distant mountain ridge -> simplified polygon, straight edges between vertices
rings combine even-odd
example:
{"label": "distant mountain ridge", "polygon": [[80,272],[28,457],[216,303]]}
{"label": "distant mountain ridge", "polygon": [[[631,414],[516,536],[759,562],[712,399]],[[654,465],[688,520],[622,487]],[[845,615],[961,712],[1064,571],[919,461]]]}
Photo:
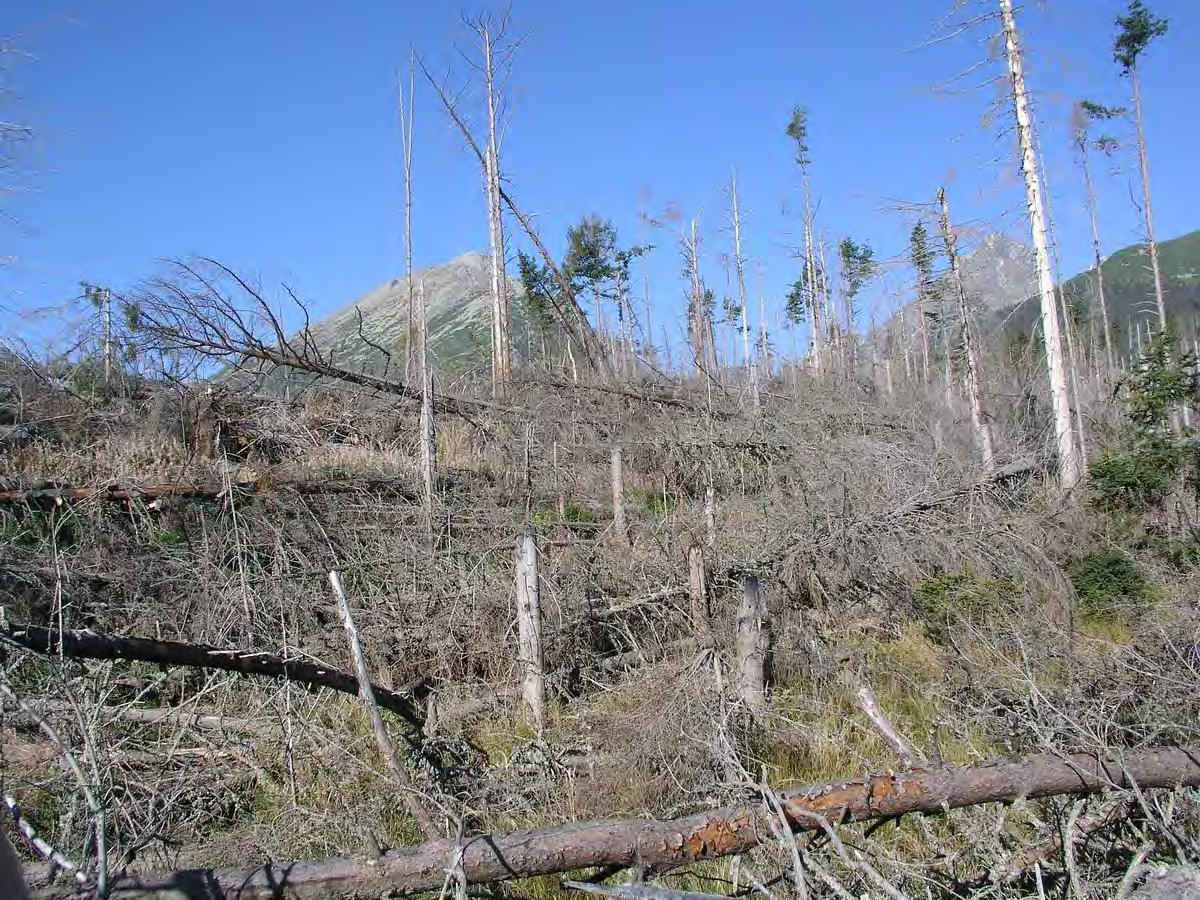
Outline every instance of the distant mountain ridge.
{"label": "distant mountain ridge", "polygon": [[[416,271],[413,275],[414,291],[423,290],[427,313],[428,349],[434,364],[442,372],[462,373],[486,364],[491,350],[491,297],[489,257],[473,250],[447,262]],[[393,355],[392,366],[403,357],[407,328],[409,289],[407,278],[400,277],[383,284],[311,326],[310,336],[323,351],[334,353],[336,364],[359,371],[378,373],[388,364],[384,351]],[[514,341],[519,347],[527,331],[519,282],[509,277],[509,286],[513,294]]]}

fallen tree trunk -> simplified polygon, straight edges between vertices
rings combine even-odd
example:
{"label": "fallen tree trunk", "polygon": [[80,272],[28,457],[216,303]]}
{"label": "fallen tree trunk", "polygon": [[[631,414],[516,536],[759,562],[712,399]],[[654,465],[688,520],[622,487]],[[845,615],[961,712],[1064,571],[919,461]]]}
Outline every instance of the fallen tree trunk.
{"label": "fallen tree trunk", "polygon": [[[377,860],[339,859],[311,862],[276,862],[256,869],[183,871],[159,877],[124,876],[110,883],[112,900],[260,900],[371,897],[438,891],[461,850],[460,866],[468,884],[485,884],[601,866],[641,866],[653,874],[688,864],[744,852],[772,839],[772,829],[763,805],[746,803],[722,808],[671,821],[625,820],[594,821],[463,839],[444,839],[381,855]],[[1200,785],[1200,746],[1132,751],[1122,755],[1042,755],[972,767],[956,766],[866,777],[778,793],[777,798],[792,830],[819,829],[823,820],[833,824],[924,813],[993,802],[1067,794],[1088,794],[1138,785],[1142,789]],[[42,900],[65,900],[78,895],[66,887],[35,893]]]}
{"label": "fallen tree trunk", "polygon": [[[268,653],[188,643],[106,635],[83,631],[60,631],[39,626],[1,623],[0,638],[38,653],[84,659],[108,660],[119,659],[229,671],[249,675],[278,678],[318,688],[323,687],[357,697],[360,683],[354,675],[307,661],[285,659]],[[426,681],[422,680],[397,692],[372,684],[372,689],[380,706],[394,712],[420,734],[423,723],[419,705]]]}
{"label": "fallen tree trunk", "polygon": [[112,484],[108,485],[46,485],[29,489],[0,491],[0,503],[35,505],[87,500],[112,502],[151,501],[166,499],[193,500],[212,500],[221,498],[231,492],[243,494],[258,494],[288,490],[303,495],[361,493],[390,493],[415,503],[420,499],[412,489],[408,479],[386,478],[359,478],[280,481],[242,481],[225,484],[219,482],[205,483],[164,482],[129,485]]}

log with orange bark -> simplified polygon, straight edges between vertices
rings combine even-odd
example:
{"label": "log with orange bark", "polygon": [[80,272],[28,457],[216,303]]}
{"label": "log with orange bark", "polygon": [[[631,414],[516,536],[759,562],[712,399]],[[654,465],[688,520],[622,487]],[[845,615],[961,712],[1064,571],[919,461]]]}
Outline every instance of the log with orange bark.
{"label": "log with orange bark", "polygon": [[[394,896],[440,890],[449,871],[460,865],[468,884],[479,885],[595,867],[641,867],[648,874],[661,873],[686,864],[737,854],[774,839],[770,815],[762,803],[747,802],[668,821],[625,819],[571,823],[510,833],[469,836],[459,842],[448,838],[390,852],[375,859],[348,858],[303,862],[274,862],[261,867],[236,870],[190,870],[159,876],[125,876],[115,879],[109,895],[114,900],[273,900]],[[840,823],[894,817],[1025,798],[1102,793],[1137,786],[1142,789],[1200,785],[1200,747],[1153,748],[1116,754],[1039,755],[975,766],[950,766],[876,775],[777,793],[789,825],[797,832]],[[69,889],[50,889],[34,894],[43,900],[80,896]]]}

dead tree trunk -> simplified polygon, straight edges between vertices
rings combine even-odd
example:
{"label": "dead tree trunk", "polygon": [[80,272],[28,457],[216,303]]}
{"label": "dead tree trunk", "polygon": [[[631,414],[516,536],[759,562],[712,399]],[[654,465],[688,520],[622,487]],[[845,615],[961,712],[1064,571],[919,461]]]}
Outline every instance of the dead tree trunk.
{"label": "dead tree trunk", "polygon": [[[359,681],[355,676],[330,667],[295,659],[285,659],[266,653],[170,641],[160,641],[141,638],[110,636],[87,631],[61,631],[33,625],[0,624],[0,637],[38,653],[81,659],[114,660],[119,659],[220,670],[260,676],[281,678],[315,687],[323,687],[353,696],[360,694]],[[423,723],[417,702],[426,682],[423,678],[416,686],[395,692],[372,683],[371,689],[379,705],[398,715],[419,734]]]}
{"label": "dead tree trunk", "polygon": [[434,400],[434,387],[432,370],[428,363],[427,340],[427,324],[424,285],[422,280],[418,298],[419,350],[418,359],[422,388],[422,403],[419,423],[420,441],[420,457],[423,480],[423,492],[425,523],[431,549],[435,546],[436,484],[437,458],[436,447],[436,426]]}
{"label": "dead tree trunk", "polygon": [[613,524],[615,532],[619,540],[624,543],[629,543],[629,535],[624,498],[622,449],[619,445],[613,447],[611,458],[611,482],[613,513]]}
{"label": "dead tree trunk", "polygon": [[328,573],[328,579],[342,616],[352,660],[357,676],[360,696],[367,711],[379,751],[391,772],[396,785],[399,789],[404,803],[426,840],[436,840],[440,835],[429,813],[423,805],[411,777],[401,764],[392,741],[388,733],[372,688],[367,665],[349,603],[339,572],[335,570]]}
{"label": "dead tree trunk", "polygon": [[999,0],[1005,40],[1006,57],[1010,74],[1016,121],[1032,236],[1036,255],[1044,341],[1046,348],[1051,397],[1055,420],[1060,482],[1064,492],[1074,488],[1082,476],[1072,418],[1068,383],[1048,245],[1040,172],[1036,156],[1032,117],[1030,113],[1012,0]]}
{"label": "dead tree trunk", "polygon": [[990,425],[987,420],[983,405],[979,364],[973,343],[970,325],[969,310],[964,282],[958,258],[956,238],[950,221],[948,201],[943,188],[938,193],[942,233],[950,265],[958,302],[967,390],[973,428],[980,448],[985,473],[990,474],[995,471],[995,453]]}
{"label": "dead tree trunk", "polygon": [[518,622],[519,657],[523,673],[522,698],[531,721],[540,736],[545,720],[545,681],[541,631],[538,546],[532,527],[526,524],[517,546],[516,559],[516,599]]}
{"label": "dead tree trunk", "polygon": [[757,416],[760,409],[759,380],[757,360],[751,350],[750,332],[745,274],[745,264],[741,249],[741,220],[736,178],[735,172],[731,177],[730,192],[732,211],[734,246],[734,260],[742,322],[742,336],[744,360],[749,379],[753,408]]}
{"label": "dead tree trunk", "polygon": [[766,600],[756,576],[747,576],[743,582],[743,598],[739,610],[737,622],[736,652],[739,677],[738,690],[741,700],[754,718],[760,719],[765,712],[771,627]]}
{"label": "dead tree trunk", "polygon": [[1079,153],[1079,158],[1084,180],[1085,194],[1091,229],[1097,293],[1100,308],[1108,373],[1109,377],[1113,377],[1116,363],[1106,297],[1096,196],[1092,180],[1086,130],[1078,136],[1076,143]]}
{"label": "dead tree trunk", "polygon": [[[412,151],[415,97],[415,57],[410,53],[409,66],[408,102],[406,108],[404,81],[399,82],[399,106],[405,215],[404,227],[405,263],[405,278],[407,293],[405,360],[405,382],[414,381],[413,365],[417,354],[418,329],[414,307],[416,300],[413,279],[412,217]],[[423,367],[417,374],[423,378]]]}
{"label": "dead tree trunk", "polygon": [[688,579],[688,590],[690,602],[692,629],[699,644],[706,649],[714,646],[714,639],[711,624],[711,615],[706,575],[703,546],[698,542],[692,542],[687,549]]}
{"label": "dead tree trunk", "polygon": [[[125,876],[113,881],[110,900],[259,900],[376,897],[388,892],[403,895],[441,890],[450,861],[458,858],[467,884],[479,885],[595,867],[638,867],[652,875],[705,860],[740,854],[771,840],[775,833],[759,800],[668,821],[639,819],[574,822],[554,827],[475,837],[467,842],[445,839],[367,859],[344,858],[310,862],[274,862],[262,867],[237,870],[186,870],[162,876]],[[1062,795],[1087,795],[1136,787],[1143,789],[1200,786],[1200,746],[1129,751],[1114,756],[1045,754],[974,767],[955,766],[870,776],[776,793],[783,818],[793,831],[814,831],[842,822],[875,820],[917,813],[940,814],[949,809]],[[37,900],[67,900],[81,896],[69,884],[37,892]]]}

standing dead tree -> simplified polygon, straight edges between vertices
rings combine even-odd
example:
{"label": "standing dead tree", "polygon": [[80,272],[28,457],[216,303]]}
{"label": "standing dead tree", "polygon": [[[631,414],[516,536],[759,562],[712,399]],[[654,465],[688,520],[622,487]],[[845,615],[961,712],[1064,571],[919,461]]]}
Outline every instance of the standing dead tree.
{"label": "standing dead tree", "polygon": [[[545,245],[531,219],[517,205],[502,183],[502,179],[498,176],[494,183],[498,197],[514,216],[541,256],[545,265],[559,285],[562,301],[552,292],[548,292],[547,298],[560,324],[564,330],[582,350],[586,361],[594,369],[598,369],[601,361],[606,355],[602,342],[598,339],[576,297],[574,287]],[[461,92],[452,91],[445,79],[440,80],[433,74],[424,60],[418,57],[418,63],[428,83],[435,92],[445,111],[459,131],[465,143],[477,160],[486,180],[488,176],[490,150],[475,137],[461,107]]]}
{"label": "standing dead tree", "polygon": [[944,188],[938,191],[941,229],[957,297],[966,381],[972,424],[981,453],[985,473],[990,474],[995,471],[996,463],[992,433],[983,405],[980,363],[974,345],[971,328],[967,295],[957,249],[957,240],[950,218],[948,202]]}
{"label": "standing dead tree", "polygon": [[522,695],[526,710],[539,736],[545,723],[545,706],[546,688],[543,655],[540,592],[539,557],[536,538],[531,526],[526,525],[518,542],[514,558],[519,647],[519,657],[523,672]]}
{"label": "standing dead tree", "polygon": [[1046,213],[1043,199],[1041,175],[1035,148],[1034,123],[1029,104],[1024,73],[1024,66],[1014,14],[1012,0],[999,0],[1005,47],[1005,54],[1009,72],[1031,231],[1036,256],[1044,340],[1046,348],[1051,397],[1054,412],[1060,483],[1065,492],[1074,488],[1082,476],[1081,462],[1072,418],[1068,378],[1048,244]]}
{"label": "standing dead tree", "polygon": [[[660,873],[693,863],[742,853],[771,840],[776,833],[762,802],[746,802],[669,821],[638,819],[579,822],[500,835],[480,835],[466,840],[444,839],[367,860],[346,858],[312,862],[276,862],[254,869],[184,871],[161,877],[126,876],[115,880],[108,895],[114,900],[189,900],[199,895],[214,900],[277,900],[281,898],[376,897],[386,892],[403,895],[440,890],[446,879],[446,867],[456,860],[465,884],[480,885],[599,866],[618,869],[637,865],[644,873]],[[893,818],[915,813],[943,813],[949,809],[1062,795],[1083,795],[1135,788],[1142,790],[1200,785],[1200,746],[1127,751],[1119,755],[1041,755],[977,766],[951,766],[869,776],[774,793],[778,818],[793,831],[832,831],[839,823]],[[38,892],[38,900],[61,900],[79,896],[73,889],[60,887]]]}

